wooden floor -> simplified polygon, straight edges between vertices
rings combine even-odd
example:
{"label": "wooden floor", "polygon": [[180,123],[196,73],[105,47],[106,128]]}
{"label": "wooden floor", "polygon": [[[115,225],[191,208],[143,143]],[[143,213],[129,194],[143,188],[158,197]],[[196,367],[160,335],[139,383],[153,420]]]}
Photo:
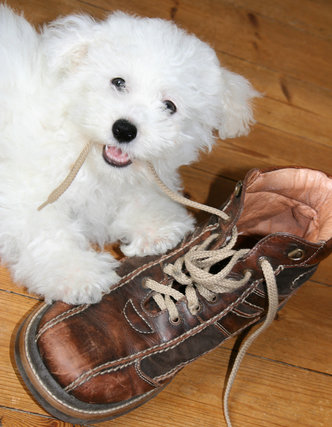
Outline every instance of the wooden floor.
{"label": "wooden floor", "polygon": [[[141,15],[171,19],[213,46],[223,64],[247,77],[264,96],[256,102],[255,114],[257,122],[249,136],[219,143],[212,153],[202,156],[200,163],[182,169],[186,191],[191,198],[217,206],[222,203],[238,180],[251,168],[295,164],[321,169],[332,174],[332,78],[332,0],[73,0],[7,0],[8,4],[24,12],[26,17],[37,25],[68,13],[82,11],[101,18],[114,9],[121,9]],[[231,394],[230,409],[234,427],[258,427],[262,426],[303,427],[332,426],[332,257],[322,263],[312,280],[305,285],[280,313],[273,325],[250,349],[244,360]],[[222,392],[233,340],[185,368],[164,392],[144,406],[116,420],[100,424],[104,426],[203,427],[224,426],[222,410]],[[20,380],[14,364],[13,347],[16,332],[21,321],[40,301],[34,296],[28,294],[12,282],[6,269],[1,268],[0,276],[0,426],[69,426],[50,416],[36,404]]]}

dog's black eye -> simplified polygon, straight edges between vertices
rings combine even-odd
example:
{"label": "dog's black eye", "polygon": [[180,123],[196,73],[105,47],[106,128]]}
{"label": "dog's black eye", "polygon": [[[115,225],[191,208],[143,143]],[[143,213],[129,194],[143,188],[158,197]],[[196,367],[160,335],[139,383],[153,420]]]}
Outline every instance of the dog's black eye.
{"label": "dog's black eye", "polygon": [[168,100],[166,100],[165,99],[164,104],[166,108],[170,113],[170,114],[174,114],[177,110],[176,106],[175,105],[172,101]]}
{"label": "dog's black eye", "polygon": [[116,87],[118,90],[122,90],[125,89],[126,84],[124,79],[119,77],[116,77],[111,80],[112,85]]}

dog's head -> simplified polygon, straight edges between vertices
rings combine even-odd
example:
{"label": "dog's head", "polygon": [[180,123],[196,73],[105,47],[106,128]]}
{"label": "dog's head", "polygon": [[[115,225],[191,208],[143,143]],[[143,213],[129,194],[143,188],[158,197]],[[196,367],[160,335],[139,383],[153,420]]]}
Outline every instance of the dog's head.
{"label": "dog's head", "polygon": [[214,140],[214,129],[218,130],[221,139],[247,134],[253,119],[250,99],[258,95],[246,79],[221,67],[214,51],[210,46],[182,30],[172,23],[165,20],[133,17],[119,12],[111,15],[106,21],[98,22],[86,16],[71,16],[58,20],[43,30],[42,41],[50,71],[60,83],[64,98],[69,100],[68,113],[74,124],[83,128],[84,134],[94,141],[104,146],[104,157],[111,165],[125,167],[135,160],[169,159],[176,166],[187,164],[196,159],[200,149],[211,147]]}

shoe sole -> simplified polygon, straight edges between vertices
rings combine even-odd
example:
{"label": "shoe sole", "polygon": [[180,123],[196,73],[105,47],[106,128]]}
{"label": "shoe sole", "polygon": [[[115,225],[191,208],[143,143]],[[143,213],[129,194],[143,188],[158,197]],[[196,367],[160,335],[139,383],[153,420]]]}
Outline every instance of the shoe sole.
{"label": "shoe sole", "polygon": [[15,358],[18,369],[26,385],[39,404],[49,413],[61,420],[74,424],[85,424],[96,423],[112,419],[118,417],[127,413],[142,405],[154,397],[167,386],[169,382],[161,387],[134,398],[119,403],[105,404],[90,404],[79,400],[64,391],[62,387],[56,382],[44,364],[39,352],[35,338],[40,320],[45,312],[50,307],[44,304],[31,314],[20,327],[16,337],[15,348]]}

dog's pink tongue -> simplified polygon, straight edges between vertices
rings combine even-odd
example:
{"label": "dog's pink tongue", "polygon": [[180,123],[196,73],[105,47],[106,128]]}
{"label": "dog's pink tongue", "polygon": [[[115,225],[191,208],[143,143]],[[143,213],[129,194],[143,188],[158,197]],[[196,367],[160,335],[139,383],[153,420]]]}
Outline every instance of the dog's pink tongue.
{"label": "dog's pink tongue", "polygon": [[106,149],[106,153],[108,158],[118,163],[126,163],[130,160],[128,154],[123,152],[120,148],[111,146],[107,146]]}

